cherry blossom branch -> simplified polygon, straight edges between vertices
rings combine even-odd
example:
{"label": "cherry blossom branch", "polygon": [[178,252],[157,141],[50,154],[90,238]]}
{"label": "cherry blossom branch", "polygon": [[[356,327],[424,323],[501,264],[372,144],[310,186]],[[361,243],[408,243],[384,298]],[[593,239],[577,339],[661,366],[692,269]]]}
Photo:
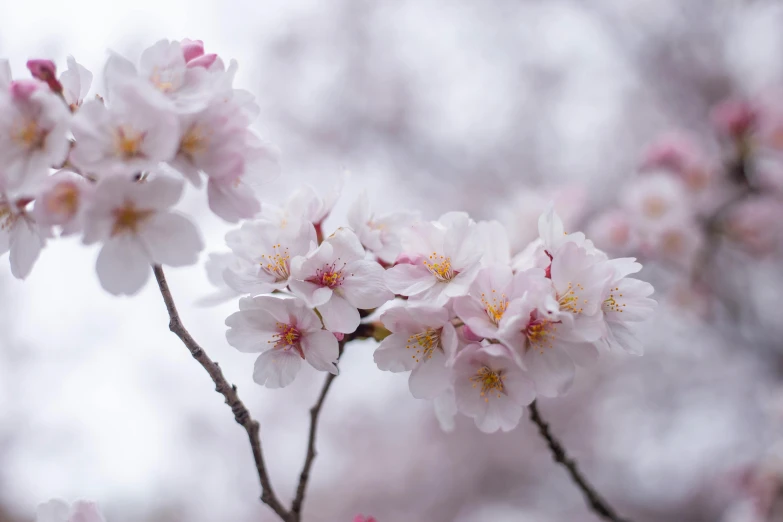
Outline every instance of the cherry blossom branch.
{"label": "cherry blossom branch", "polygon": [[[307,452],[304,464],[300,476],[295,497],[292,503],[290,514],[290,522],[299,522],[301,515],[301,510],[310,475],[310,471],[317,454],[315,446],[319,416],[326,396],[336,376],[336,375],[329,373],[325,380],[321,392],[317,401],[314,406],[310,409],[310,415],[311,419],[309,432]],[[345,345],[350,339],[347,336],[339,344],[339,353],[341,356]]]}
{"label": "cherry blossom branch", "polygon": [[234,414],[235,421],[246,430],[250,442],[256,467],[262,490],[261,501],[268,505],[282,520],[286,521],[290,520],[288,513],[276,496],[273,490],[263,457],[259,432],[259,423],[251,417],[249,412],[238,396],[236,386],[229,384],[217,363],[211,360],[186,329],[181,321],[163,271],[161,267],[156,265],[153,270],[170,318],[169,329],[177,335],[193,356],[209,374],[216,386],[215,390],[222,395]]}
{"label": "cherry blossom branch", "polygon": [[529,405],[530,420],[536,424],[542,437],[546,440],[551,451],[554,460],[566,468],[573,481],[582,492],[591,510],[603,519],[613,522],[631,522],[627,519],[624,519],[617,515],[613,509],[598,493],[582,474],[575,460],[569,457],[561,443],[550,433],[548,424],[540,416],[535,400]]}

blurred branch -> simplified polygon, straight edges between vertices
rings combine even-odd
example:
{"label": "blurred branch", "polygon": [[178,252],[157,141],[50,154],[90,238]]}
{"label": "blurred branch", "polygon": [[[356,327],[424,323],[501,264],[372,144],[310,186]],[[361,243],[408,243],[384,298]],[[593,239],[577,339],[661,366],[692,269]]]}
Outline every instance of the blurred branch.
{"label": "blurred branch", "polygon": [[[306,458],[300,476],[295,497],[292,503],[290,514],[290,522],[299,522],[301,515],[301,509],[309,479],[310,474],[310,470],[317,455],[315,445],[319,416],[326,396],[336,375],[329,373],[325,380],[320,394],[316,403],[310,410],[310,416],[311,418]],[[339,356],[341,356],[345,345],[352,337],[346,336],[339,344]]]}
{"label": "blurred branch", "polygon": [[182,323],[177,310],[163,271],[161,267],[156,265],[153,270],[170,318],[169,329],[177,335],[193,356],[209,374],[216,386],[215,390],[223,396],[233,412],[235,420],[246,430],[251,446],[256,467],[262,490],[261,500],[266,504],[284,521],[294,520],[289,515],[274,493],[263,457],[259,432],[259,423],[251,417],[249,412],[238,396],[236,386],[230,385],[223,375],[219,365],[210,359],[204,351],[192,337]]}
{"label": "blurred branch", "polygon": [[565,467],[573,481],[582,492],[591,510],[603,519],[614,522],[630,522],[629,520],[619,517],[608,503],[602,498],[582,474],[578,468],[576,461],[569,457],[560,442],[550,433],[548,424],[541,418],[535,401],[529,405],[530,420],[536,424],[542,437],[546,440],[552,453],[554,460]]}

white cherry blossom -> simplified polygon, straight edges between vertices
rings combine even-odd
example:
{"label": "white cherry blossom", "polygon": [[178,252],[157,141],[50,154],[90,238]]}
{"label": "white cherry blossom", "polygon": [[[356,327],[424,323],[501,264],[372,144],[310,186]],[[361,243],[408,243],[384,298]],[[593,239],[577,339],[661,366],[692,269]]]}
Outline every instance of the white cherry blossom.
{"label": "white cherry blossom", "polygon": [[240,310],[226,318],[227,331],[226,336],[229,344],[243,352],[260,354],[256,361],[253,376],[255,382],[270,388],[282,388],[293,382],[301,366],[302,358],[317,370],[338,374],[336,364],[339,353],[337,338],[330,332],[323,329],[319,317],[299,299],[287,299],[268,296],[242,298],[239,303]]}

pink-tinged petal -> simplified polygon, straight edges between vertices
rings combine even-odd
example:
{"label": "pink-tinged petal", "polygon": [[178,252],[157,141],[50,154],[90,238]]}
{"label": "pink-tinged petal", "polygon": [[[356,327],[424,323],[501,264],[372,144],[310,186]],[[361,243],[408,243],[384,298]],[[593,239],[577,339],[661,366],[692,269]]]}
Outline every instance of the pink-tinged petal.
{"label": "pink-tinged petal", "polygon": [[195,225],[188,219],[180,214],[170,213],[157,213],[148,220],[140,234],[154,263],[176,267],[190,265],[197,262],[199,254],[204,245],[199,232]]}
{"label": "pink-tinged petal", "polygon": [[29,275],[45,244],[45,240],[40,234],[35,226],[23,218],[19,218],[10,235],[10,262],[12,275],[19,279],[24,279]]}
{"label": "pink-tinged petal", "polygon": [[506,373],[503,383],[505,391],[512,400],[517,404],[521,406],[525,406],[531,403],[535,399],[536,395],[535,385],[531,378],[530,378],[522,372],[517,370],[511,370]]}
{"label": "pink-tinged petal", "polygon": [[505,432],[509,431],[515,428],[518,424],[522,414],[522,407],[514,402],[511,398],[501,394],[500,398],[494,397],[488,401],[486,409],[479,415],[475,419],[476,426],[484,433],[492,433],[500,429]]}
{"label": "pink-tinged petal", "polygon": [[445,354],[435,349],[430,358],[426,358],[413,369],[409,379],[409,386],[411,393],[415,398],[422,399],[431,399],[436,397],[442,393],[450,386],[451,380],[451,370],[445,366],[447,361]]}
{"label": "pink-tinged petal", "polygon": [[468,296],[461,296],[454,299],[453,304],[455,313],[475,334],[484,338],[492,338],[496,336],[497,332],[497,326],[491,322],[486,311],[480,302],[475,298]]}
{"label": "pink-tinged petal", "polygon": [[148,178],[145,182],[135,185],[136,197],[140,205],[146,208],[161,210],[167,209],[177,204],[181,198],[184,191],[184,184],[182,180],[163,174],[157,174],[152,177]]}
{"label": "pink-tinged petal", "polygon": [[508,234],[504,226],[499,221],[482,221],[477,224],[477,235],[483,254],[481,261],[483,265],[487,266],[495,264],[505,265],[509,265],[511,260],[511,249]]}
{"label": "pink-tinged petal", "polygon": [[433,407],[436,417],[441,428],[445,432],[452,432],[455,427],[455,417],[458,411],[454,392],[453,388],[450,388],[434,399]]}
{"label": "pink-tinged petal", "polygon": [[307,307],[303,301],[294,298],[291,309],[291,313],[300,332],[316,332],[322,330],[323,327],[320,319],[314,311]]}
{"label": "pink-tinged petal", "polygon": [[293,279],[289,281],[289,286],[292,292],[306,302],[309,307],[317,307],[321,306],[330,300],[333,295],[333,290],[327,287],[323,287],[307,281]]}
{"label": "pink-tinged petal", "polygon": [[597,348],[591,343],[562,343],[563,348],[568,354],[574,362],[577,365],[581,367],[589,367],[593,365],[597,362],[599,354]]}
{"label": "pink-tinged petal", "polygon": [[236,292],[243,294],[258,295],[273,292],[271,291],[281,289],[286,286],[285,282],[278,284],[274,284],[270,282],[271,278],[264,272],[254,268],[254,272],[241,271],[237,271],[230,268],[225,268],[222,274],[222,279],[229,288]]}
{"label": "pink-tinged petal", "polygon": [[277,323],[274,317],[262,310],[246,310],[233,313],[227,317],[225,323],[229,328],[226,333],[227,342],[241,352],[250,353],[258,353],[273,348],[275,339],[274,335]]}
{"label": "pink-tinged petal", "polygon": [[451,297],[455,297],[467,294],[472,283],[481,267],[477,262],[460,273],[448,283],[446,290],[444,291],[447,296]]}
{"label": "pink-tinged petal", "polygon": [[352,230],[345,228],[341,228],[325,240],[333,246],[333,256],[343,264],[349,264],[358,260],[364,259],[365,255],[365,251],[356,235]]}
{"label": "pink-tinged petal", "polygon": [[339,354],[339,348],[337,340],[332,333],[324,330],[311,332],[303,336],[301,344],[306,361],[317,370],[324,371],[337,375],[338,371],[336,364]]}
{"label": "pink-tinged petal", "polygon": [[70,513],[70,508],[69,504],[59,499],[54,499],[38,505],[36,512],[36,522],[66,522]]}
{"label": "pink-tinged petal", "polygon": [[104,244],[97,259],[96,268],[102,287],[110,293],[116,295],[132,295],[138,292],[146,283],[150,274],[152,261],[141,245],[128,235],[122,235],[111,239]]}
{"label": "pink-tinged petal", "polygon": [[558,349],[545,349],[540,352],[533,350],[528,351],[524,356],[524,360],[529,372],[535,383],[537,393],[546,397],[554,397],[562,395],[568,391],[572,385],[575,373],[574,362],[565,352]]}
{"label": "pink-tinged petal", "polygon": [[301,366],[301,357],[293,350],[284,350],[274,349],[263,353],[258,357],[254,365],[253,380],[258,384],[273,389],[285,387],[291,383],[295,378]]}
{"label": "pink-tinged petal", "polygon": [[449,367],[452,365],[457,353],[458,345],[459,341],[456,330],[450,322],[446,322],[443,327],[441,334],[441,343],[447,360],[446,363]]}
{"label": "pink-tinged petal", "polygon": [[374,353],[374,361],[380,370],[396,373],[413,370],[417,364],[411,353],[411,349],[407,348],[408,344],[408,335],[404,334],[393,333],[384,339]]}
{"label": "pink-tinged petal", "polygon": [[346,300],[338,295],[332,295],[331,299],[324,304],[317,307],[322,317],[324,325],[326,329],[333,332],[348,333],[354,332],[360,323],[360,315],[357,309]]}
{"label": "pink-tinged petal", "polygon": [[287,324],[292,323],[292,310],[295,306],[297,302],[296,300],[280,298],[273,296],[258,296],[254,297],[244,297],[239,300],[239,306],[240,310],[261,310],[273,317],[276,322]]}
{"label": "pink-tinged petal", "polygon": [[261,209],[260,203],[250,188],[241,184],[236,189],[230,184],[216,182],[214,178],[210,178],[207,189],[209,208],[219,217],[229,222],[236,222],[242,219],[248,219],[254,217]]}
{"label": "pink-tinged petal", "polygon": [[361,260],[348,264],[344,270],[346,276],[340,288],[344,296],[353,306],[363,309],[370,309],[375,308],[394,298],[394,294],[387,289],[384,279],[384,270],[377,262]]}
{"label": "pink-tinged petal", "polygon": [[425,266],[421,265],[399,264],[385,271],[385,281],[388,288],[396,294],[407,296],[414,295],[425,291],[436,285],[436,279]]}

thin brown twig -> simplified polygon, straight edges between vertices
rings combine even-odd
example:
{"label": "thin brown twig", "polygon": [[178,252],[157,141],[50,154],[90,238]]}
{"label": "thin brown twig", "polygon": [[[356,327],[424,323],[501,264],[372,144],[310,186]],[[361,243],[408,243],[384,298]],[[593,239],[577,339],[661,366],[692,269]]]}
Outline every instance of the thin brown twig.
{"label": "thin brown twig", "polygon": [[[326,396],[336,376],[337,375],[329,373],[326,377],[318,399],[314,406],[310,410],[310,415],[311,419],[308,440],[307,452],[304,464],[300,474],[299,482],[297,487],[296,494],[292,502],[290,513],[291,517],[289,522],[299,522],[301,515],[301,510],[310,476],[310,471],[316,456],[317,452],[315,447],[319,416]],[[340,342],[339,349],[342,356],[343,349],[349,338],[347,337]]]}
{"label": "thin brown twig", "polygon": [[163,271],[161,267],[156,265],[153,270],[170,318],[169,329],[178,336],[193,356],[209,374],[216,386],[215,390],[223,396],[233,412],[236,422],[242,426],[247,433],[251,446],[257,472],[262,490],[261,501],[268,505],[283,521],[292,520],[290,513],[285,509],[274,493],[263,457],[259,432],[259,423],[251,417],[250,413],[239,398],[236,387],[228,383],[217,363],[211,360],[189,333],[182,323],[177,310]]}
{"label": "thin brown twig", "polygon": [[569,457],[564,448],[556,438],[550,433],[548,424],[541,418],[535,401],[530,404],[529,408],[530,418],[532,422],[536,424],[542,437],[546,440],[552,453],[554,460],[564,466],[570,475],[573,481],[582,492],[590,508],[599,516],[605,520],[613,522],[629,522],[629,520],[619,517],[611,506],[602,498],[582,474],[578,468],[576,461]]}

